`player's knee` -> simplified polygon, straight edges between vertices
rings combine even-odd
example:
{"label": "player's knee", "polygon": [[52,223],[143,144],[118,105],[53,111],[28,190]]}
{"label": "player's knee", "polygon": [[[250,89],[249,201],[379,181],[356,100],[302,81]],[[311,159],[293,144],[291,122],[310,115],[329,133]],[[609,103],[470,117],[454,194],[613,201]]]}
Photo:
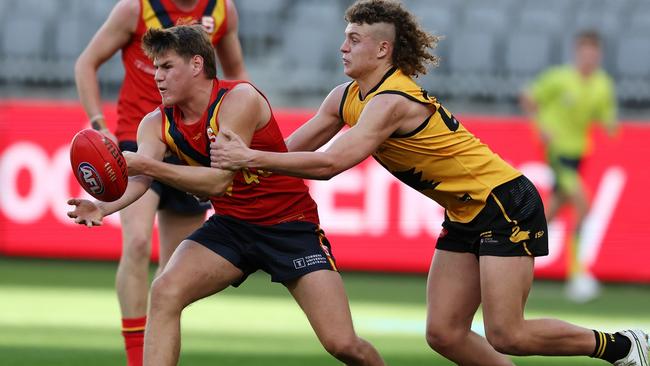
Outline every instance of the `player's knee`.
{"label": "player's knee", "polygon": [[180,311],[187,305],[183,300],[183,292],[181,286],[178,285],[176,281],[170,279],[168,276],[162,275],[155,278],[151,285],[150,296],[150,305],[152,310],[157,310]]}
{"label": "player's knee", "polygon": [[450,350],[463,343],[464,336],[466,336],[468,330],[463,330],[442,325],[428,324],[426,331],[426,340],[428,345],[434,350],[441,353],[445,353],[445,351]]}
{"label": "player's knee", "polygon": [[518,330],[513,328],[496,326],[498,327],[491,327],[486,330],[486,338],[495,350],[501,353],[511,355],[523,355],[522,342],[523,338]]}
{"label": "player's knee", "polygon": [[150,244],[151,236],[144,234],[128,234],[130,235],[125,235],[123,252],[130,260],[135,261],[148,261],[150,256]]}
{"label": "player's knee", "polygon": [[327,352],[336,358],[344,362],[348,360],[358,360],[363,357],[362,346],[362,341],[355,335],[342,337],[339,335],[330,337],[322,340],[323,345]]}

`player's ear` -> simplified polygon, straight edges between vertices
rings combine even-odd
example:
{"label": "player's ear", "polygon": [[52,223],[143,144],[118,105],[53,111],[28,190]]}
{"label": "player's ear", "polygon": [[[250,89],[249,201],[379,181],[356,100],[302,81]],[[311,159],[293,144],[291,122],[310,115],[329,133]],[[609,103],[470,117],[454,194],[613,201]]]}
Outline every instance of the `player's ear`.
{"label": "player's ear", "polygon": [[194,55],[191,59],[190,61],[192,69],[192,74],[193,76],[197,76],[203,72],[204,62],[203,58],[199,55]]}
{"label": "player's ear", "polygon": [[380,43],[379,41],[378,54],[378,58],[381,58],[390,57],[392,50],[392,44],[388,41],[381,41]]}

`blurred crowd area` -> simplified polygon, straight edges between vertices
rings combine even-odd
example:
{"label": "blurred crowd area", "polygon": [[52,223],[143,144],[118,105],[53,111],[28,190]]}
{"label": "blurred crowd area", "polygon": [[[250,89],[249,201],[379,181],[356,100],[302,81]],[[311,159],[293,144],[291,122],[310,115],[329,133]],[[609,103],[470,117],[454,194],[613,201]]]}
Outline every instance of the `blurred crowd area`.
{"label": "blurred crowd area", "polygon": [[[488,113],[519,113],[516,101],[521,88],[540,71],[549,66],[571,61],[575,33],[585,29],[599,30],[604,39],[604,67],[615,79],[622,118],[647,119],[650,114],[650,0],[403,0],[404,4],[415,14],[428,31],[444,37],[436,51],[441,58],[440,65],[419,79],[421,85],[457,110]],[[345,27],[343,13],[352,0],[234,0],[240,15],[240,35],[246,64],[252,79],[269,97],[274,104],[285,107],[315,107],[334,86],[347,80],[342,71],[339,48]],[[0,97],[75,98],[73,66],[77,57],[113,7],[115,0],[0,0]],[[111,99],[116,97],[123,74],[118,54],[101,68],[100,77],[104,96]]]}

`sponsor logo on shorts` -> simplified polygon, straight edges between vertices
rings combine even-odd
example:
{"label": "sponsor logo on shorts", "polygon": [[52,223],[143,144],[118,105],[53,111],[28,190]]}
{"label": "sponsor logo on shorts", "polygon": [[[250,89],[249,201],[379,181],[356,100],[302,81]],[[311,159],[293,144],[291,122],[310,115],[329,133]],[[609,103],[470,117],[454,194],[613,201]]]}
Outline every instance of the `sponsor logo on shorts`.
{"label": "sponsor logo on shorts", "polygon": [[329,263],[327,259],[324,255],[320,254],[312,254],[314,255],[309,255],[305,257],[294,259],[293,262],[295,269],[299,269],[304,268],[310,266],[322,264],[327,264]]}
{"label": "sponsor logo on shorts", "polygon": [[304,258],[299,258],[293,260],[294,267],[297,269],[305,268],[306,266]]}
{"label": "sponsor logo on shorts", "polygon": [[482,232],[480,235],[480,244],[498,244],[498,240],[493,237],[493,232],[491,231],[485,231],[487,232]]}

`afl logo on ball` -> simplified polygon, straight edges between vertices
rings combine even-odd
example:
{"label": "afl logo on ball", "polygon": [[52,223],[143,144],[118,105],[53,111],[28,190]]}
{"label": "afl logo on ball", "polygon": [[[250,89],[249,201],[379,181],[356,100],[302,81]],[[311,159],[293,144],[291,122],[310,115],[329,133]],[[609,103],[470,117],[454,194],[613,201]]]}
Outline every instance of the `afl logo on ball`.
{"label": "afl logo on ball", "polygon": [[86,162],[83,162],[78,165],[77,174],[80,182],[83,182],[89,192],[91,192],[96,195],[101,195],[104,191],[104,186],[102,181],[98,173],[94,167],[90,164]]}

